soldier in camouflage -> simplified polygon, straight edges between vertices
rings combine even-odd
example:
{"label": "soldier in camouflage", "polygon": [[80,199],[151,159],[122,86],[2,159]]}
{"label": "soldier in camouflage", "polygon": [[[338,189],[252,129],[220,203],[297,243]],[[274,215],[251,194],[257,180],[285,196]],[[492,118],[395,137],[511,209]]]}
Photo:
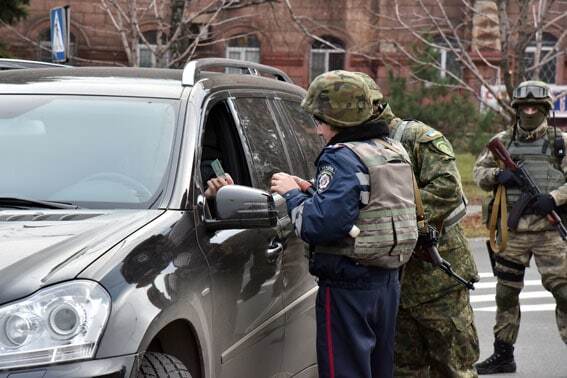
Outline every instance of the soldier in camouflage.
{"label": "soldier in camouflage", "polygon": [[[402,285],[396,337],[395,377],[477,377],[473,365],[479,357],[478,339],[469,298],[469,292],[432,265],[413,257],[405,267]],[[467,280],[478,281],[477,268],[462,229],[459,222],[465,214],[465,200],[452,148],[449,142],[440,132],[418,121],[404,121],[394,115],[375,82],[369,76],[361,74],[371,88],[377,119],[387,121],[391,137],[401,142],[409,154],[424,206],[427,221],[440,231],[439,254],[451,264],[455,271]]]}
{"label": "soldier in camouflage", "polygon": [[384,122],[370,121],[373,111],[369,89],[360,77],[348,71],[331,71],[318,76],[311,84],[301,106],[318,120],[317,132],[328,143],[317,159],[317,174],[315,191],[309,194],[300,191],[295,178],[284,173],[274,174],[271,190],[284,196],[296,234],[309,244],[309,270],[318,280],[319,289],[316,300],[317,346],[319,377],[389,378],[393,376],[395,326],[399,297],[398,267],[408,261],[417,240],[415,197],[413,186],[406,184],[412,181],[412,171],[408,155],[400,144],[390,140],[388,127]]}
{"label": "soldier in camouflage", "polygon": [[[559,132],[553,127],[548,126],[547,117],[553,105],[547,84],[539,81],[522,82],[514,91],[512,105],[516,110],[517,123],[511,128],[494,136],[505,144],[514,161],[523,161],[528,172],[543,193],[535,197],[528,208],[520,218],[516,230],[509,230],[507,247],[495,255],[494,271],[497,278],[496,297],[497,310],[496,315],[494,353],[486,360],[476,365],[479,374],[489,374],[516,371],[516,366],[513,355],[514,345],[518,335],[520,319],[519,295],[523,287],[524,272],[533,254],[544,287],[553,294],[557,304],[556,311],[557,324],[563,341],[567,344],[567,247],[556,230],[549,224],[545,217],[549,212],[567,203],[567,159],[564,152],[567,134]],[[501,169],[497,161],[490,151],[484,150],[478,158],[473,171],[475,181],[483,190],[494,191],[499,184],[506,188],[506,200],[509,211],[520,198],[521,190],[517,186],[513,173],[506,169]]]}

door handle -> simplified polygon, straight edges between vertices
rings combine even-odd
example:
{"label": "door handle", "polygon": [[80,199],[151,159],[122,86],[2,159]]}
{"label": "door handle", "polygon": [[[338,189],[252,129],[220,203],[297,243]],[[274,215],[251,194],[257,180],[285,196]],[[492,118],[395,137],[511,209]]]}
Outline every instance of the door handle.
{"label": "door handle", "polygon": [[283,244],[280,242],[273,240],[269,247],[267,249],[265,253],[266,257],[269,262],[275,262],[283,250]]}

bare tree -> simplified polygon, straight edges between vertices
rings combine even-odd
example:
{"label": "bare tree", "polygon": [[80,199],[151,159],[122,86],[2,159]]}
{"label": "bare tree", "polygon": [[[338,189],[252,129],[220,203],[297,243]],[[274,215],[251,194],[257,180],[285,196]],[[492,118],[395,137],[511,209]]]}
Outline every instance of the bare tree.
{"label": "bare tree", "polygon": [[[157,67],[176,67],[191,59],[198,47],[224,42],[226,38],[217,32],[223,25],[234,22],[243,22],[250,15],[226,17],[227,11],[247,7],[253,7],[278,0],[269,0],[241,1],[235,0],[204,0],[200,1],[184,0],[99,0],[100,5],[112,22],[120,38],[130,66],[137,66],[140,59],[140,46],[145,46],[145,50],[150,53]],[[152,23],[151,35],[141,27],[142,23]],[[248,34],[240,34],[229,38],[238,38]]]}
{"label": "bare tree", "polygon": [[[442,80],[430,80],[413,72],[409,73],[416,80],[425,81],[427,85],[441,85],[468,92],[484,104],[508,119],[513,118],[513,110],[509,104],[513,88],[520,82],[529,78],[538,79],[543,66],[566,53],[565,48],[561,49],[567,37],[567,1],[555,0],[458,0],[451,1],[435,0],[416,0],[413,8],[403,7],[400,0],[382,1],[380,12],[376,12],[369,8],[367,12],[373,12],[375,23],[367,25],[379,33],[382,45],[389,44],[404,58],[406,64],[436,70],[443,76]],[[317,40],[321,40],[320,34],[312,31],[322,29],[321,23],[311,18],[301,15],[289,0],[285,0],[285,4],[299,30]],[[356,45],[349,48],[349,53],[383,61],[390,65],[399,64],[398,59],[391,59],[391,52],[383,53],[377,48],[369,51],[367,46]],[[560,32],[554,47],[544,49],[542,35],[553,30]],[[449,70],[439,58],[440,54],[451,57],[458,65],[459,70]],[[483,87],[498,101],[498,107],[480,95],[479,87]],[[497,88],[504,85],[508,96],[502,96]],[[528,45],[531,50],[527,52]]]}

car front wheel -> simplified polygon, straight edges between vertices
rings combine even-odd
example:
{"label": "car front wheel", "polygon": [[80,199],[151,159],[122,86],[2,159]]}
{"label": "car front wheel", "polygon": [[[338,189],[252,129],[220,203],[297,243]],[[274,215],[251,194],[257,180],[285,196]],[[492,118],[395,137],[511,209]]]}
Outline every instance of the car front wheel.
{"label": "car front wheel", "polygon": [[191,374],[182,362],[175,357],[167,354],[151,352],[145,352],[140,369],[137,376],[139,378],[191,378]]}

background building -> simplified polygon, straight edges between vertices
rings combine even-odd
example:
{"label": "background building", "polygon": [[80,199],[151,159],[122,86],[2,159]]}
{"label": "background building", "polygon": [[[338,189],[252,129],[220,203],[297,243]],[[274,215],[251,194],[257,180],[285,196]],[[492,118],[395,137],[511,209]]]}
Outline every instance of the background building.
{"label": "background building", "polygon": [[[306,88],[312,78],[324,71],[343,68],[369,73],[387,91],[388,72],[418,81],[436,81],[479,99],[484,107],[510,113],[506,97],[513,86],[524,79],[539,78],[555,85],[555,92],[564,91],[567,80],[566,58],[567,2],[547,0],[521,0],[499,7],[495,0],[412,0],[195,0],[183,11],[184,0],[31,0],[27,18],[15,25],[2,27],[0,39],[14,57],[50,61],[49,8],[67,5],[71,6],[71,65],[105,64],[180,67],[190,58],[221,56],[258,62],[279,67],[288,73],[296,83]],[[564,99],[556,105],[559,117],[567,117]],[[422,73],[435,70],[436,79]]]}

